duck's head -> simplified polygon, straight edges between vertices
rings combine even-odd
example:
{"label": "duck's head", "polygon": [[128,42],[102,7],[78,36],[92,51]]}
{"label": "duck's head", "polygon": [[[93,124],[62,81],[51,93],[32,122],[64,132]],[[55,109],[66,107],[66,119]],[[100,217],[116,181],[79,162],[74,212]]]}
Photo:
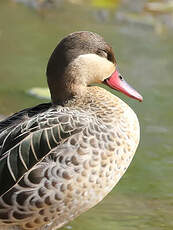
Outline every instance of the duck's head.
{"label": "duck's head", "polygon": [[85,94],[87,87],[94,83],[103,83],[116,90],[120,91],[128,96],[138,100],[142,102],[142,96],[130,86],[126,82],[118,71],[116,62],[114,54],[112,49],[110,45],[104,41],[102,37],[95,33],[86,31],[82,31],[73,33],[64,38],[57,46],[53,52],[49,60],[47,68],[47,76],[48,84],[50,89],[52,101],[55,104],[63,104],[67,100],[76,96],[80,97]]}

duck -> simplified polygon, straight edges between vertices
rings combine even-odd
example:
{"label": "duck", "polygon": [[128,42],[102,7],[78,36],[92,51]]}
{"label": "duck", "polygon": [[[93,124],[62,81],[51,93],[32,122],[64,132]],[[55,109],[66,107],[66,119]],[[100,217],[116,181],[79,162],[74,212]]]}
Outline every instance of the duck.
{"label": "duck", "polygon": [[118,70],[112,47],[99,35],[93,32],[85,31],[80,31],[69,34],[61,40],[52,53],[48,62],[46,74],[51,96],[51,102],[45,103],[29,108],[24,109],[6,118],[0,124],[0,230],[54,230],[63,226],[100,202],[116,185],[127,169],[136,151],[140,137],[140,129],[138,119],[134,111],[117,96],[107,90],[111,88],[114,92],[119,91],[130,97],[139,101],[143,100],[142,96],[126,82]]}

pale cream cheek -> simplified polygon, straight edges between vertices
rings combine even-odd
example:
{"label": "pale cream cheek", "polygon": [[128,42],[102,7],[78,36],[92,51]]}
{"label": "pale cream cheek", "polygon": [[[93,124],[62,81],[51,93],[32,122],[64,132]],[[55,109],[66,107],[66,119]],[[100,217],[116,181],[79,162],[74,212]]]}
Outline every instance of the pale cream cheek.
{"label": "pale cream cheek", "polygon": [[84,73],[80,75],[86,78],[83,80],[87,83],[85,84],[98,83],[99,83],[103,81],[111,75],[115,70],[115,65],[111,62],[106,59],[106,58],[98,56],[99,55],[93,54],[83,54],[85,55],[80,55],[75,61],[80,67],[81,72],[83,72]]}

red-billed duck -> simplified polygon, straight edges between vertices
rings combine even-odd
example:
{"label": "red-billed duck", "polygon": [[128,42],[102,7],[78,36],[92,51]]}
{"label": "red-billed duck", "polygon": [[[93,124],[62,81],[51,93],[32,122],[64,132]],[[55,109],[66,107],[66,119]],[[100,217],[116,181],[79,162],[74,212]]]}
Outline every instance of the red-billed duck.
{"label": "red-billed duck", "polygon": [[102,37],[95,33],[84,31],[73,33],[61,40],[50,57],[47,68],[47,76],[52,102],[38,105],[18,112],[0,122],[0,230],[41,230],[56,229],[62,226],[97,204],[113,189],[128,167],[134,155],[139,142],[140,130],[137,116],[129,106],[116,96],[99,86],[92,86],[93,83],[103,83],[137,100],[142,101],[142,96],[129,86],[117,70],[116,60],[111,47]]}

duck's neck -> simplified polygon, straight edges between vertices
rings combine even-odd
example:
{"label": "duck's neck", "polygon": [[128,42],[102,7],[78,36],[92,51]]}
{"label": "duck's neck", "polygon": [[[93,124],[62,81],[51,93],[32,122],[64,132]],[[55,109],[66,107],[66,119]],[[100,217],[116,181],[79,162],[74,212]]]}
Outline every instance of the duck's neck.
{"label": "duck's neck", "polygon": [[51,95],[52,103],[55,105],[65,105],[69,102],[73,101],[77,101],[79,97],[80,98],[83,98],[84,94],[85,96],[86,91],[85,87],[78,86],[71,84],[68,90],[66,86],[63,87],[62,83],[60,86],[55,86],[55,90],[53,89],[52,88],[53,93]]}
{"label": "duck's neck", "polygon": [[116,114],[123,113],[124,108],[120,105],[123,103],[124,104],[118,97],[116,97],[112,94],[106,90],[97,86],[90,86],[92,87],[87,87],[85,94],[82,94],[81,97],[77,96],[70,100],[65,104],[65,106],[81,108],[87,111],[90,111],[94,113],[99,117],[101,118],[105,118],[109,117],[109,119],[112,117],[116,118]]}
{"label": "duck's neck", "polygon": [[79,85],[73,82],[72,81],[71,83],[69,78],[68,85],[65,84],[64,81],[59,81],[58,83],[55,81],[53,82],[49,80],[48,83],[50,89],[52,102],[55,105],[63,105],[67,103],[68,101],[72,101],[75,98],[81,98],[85,95],[86,91],[86,87],[85,87],[81,84],[79,84]]}
{"label": "duck's neck", "polygon": [[[68,67],[63,77],[59,77],[59,79],[58,81],[56,80],[57,76],[53,74],[49,76],[48,80],[48,84],[50,89],[52,102],[56,105],[63,105],[67,103],[68,101],[72,101],[75,98],[83,98],[85,95],[87,91],[87,88],[85,82],[82,80],[84,79],[79,77],[82,75],[78,74],[77,76],[80,76],[75,78],[73,76],[73,72],[69,73],[68,70],[69,69]],[[61,74],[58,75],[61,76]]]}

